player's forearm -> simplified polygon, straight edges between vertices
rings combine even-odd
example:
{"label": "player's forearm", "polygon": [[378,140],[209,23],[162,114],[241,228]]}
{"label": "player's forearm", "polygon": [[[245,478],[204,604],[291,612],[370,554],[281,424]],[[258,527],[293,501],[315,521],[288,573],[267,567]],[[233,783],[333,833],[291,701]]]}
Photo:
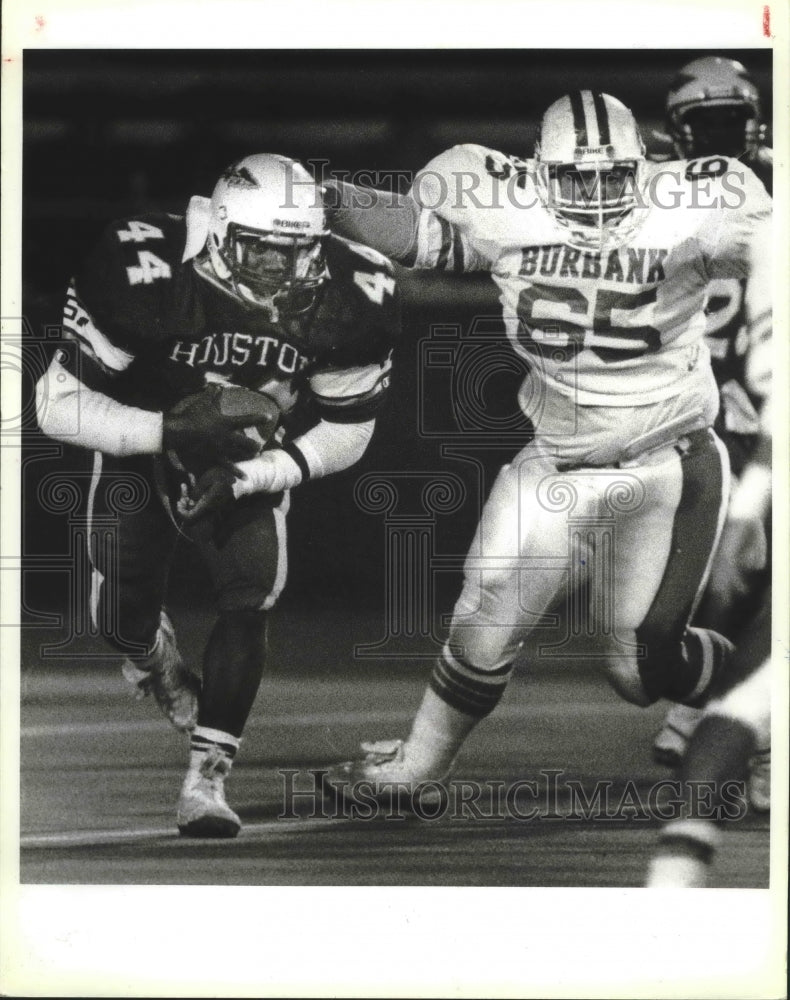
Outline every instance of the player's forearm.
{"label": "player's forearm", "polygon": [[39,381],[36,388],[38,424],[46,436],[77,446],[119,456],[157,453],[162,451],[162,414],[124,405],[99,392],[89,389],[57,363],[53,362],[49,370]]}
{"label": "player's forearm", "polygon": [[413,264],[416,256],[420,207],[410,195],[401,195],[359,187],[336,180],[331,180],[325,183],[325,199],[333,231],[342,236],[375,249],[392,259],[409,266]]}
{"label": "player's forearm", "polygon": [[375,421],[371,420],[364,423],[340,424],[323,421],[298,438],[285,449],[270,450],[253,459],[236,463],[237,468],[244,478],[237,479],[233,489],[237,497],[261,491],[273,493],[292,488],[307,479],[315,479],[342,471],[359,461],[367,448],[375,426]]}
{"label": "player's forearm", "polygon": [[371,439],[375,425],[375,420],[358,423],[341,424],[323,420],[293,443],[304,458],[311,479],[318,478],[345,470],[361,459]]}

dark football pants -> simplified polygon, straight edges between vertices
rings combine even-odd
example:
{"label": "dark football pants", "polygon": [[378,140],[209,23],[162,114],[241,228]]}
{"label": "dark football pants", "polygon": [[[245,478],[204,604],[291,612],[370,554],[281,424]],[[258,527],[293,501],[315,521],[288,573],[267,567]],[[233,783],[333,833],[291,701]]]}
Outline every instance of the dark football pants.
{"label": "dark football pants", "polygon": [[[142,655],[153,644],[165,600],[171,563],[180,532],[163,499],[166,488],[153,460],[143,455],[121,460],[97,454],[89,502],[91,521],[89,532],[93,572],[91,602],[92,619],[104,637],[117,649],[128,654]],[[287,569],[285,523],[288,498],[261,494],[236,502],[218,525],[208,521],[195,527],[187,536],[198,548],[211,576],[217,610],[224,612],[266,611],[274,605],[285,583]]]}

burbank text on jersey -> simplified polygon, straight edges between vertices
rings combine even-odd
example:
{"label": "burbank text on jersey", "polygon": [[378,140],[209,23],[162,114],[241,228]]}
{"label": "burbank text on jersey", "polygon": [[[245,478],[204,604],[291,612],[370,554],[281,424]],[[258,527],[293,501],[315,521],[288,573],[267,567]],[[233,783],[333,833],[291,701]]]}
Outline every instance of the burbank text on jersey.
{"label": "burbank text on jersey", "polygon": [[730,489],[727,452],[712,428],[720,401],[706,342],[706,306],[713,281],[746,281],[745,317],[749,336],[758,344],[771,334],[771,201],[763,185],[747,165],[723,155],[650,164],[633,114],[613,96],[585,90],[558,99],[543,115],[533,158],[521,161],[478,145],[459,145],[437,156],[418,173],[408,195],[356,190],[350,184],[328,181],[331,226],[345,236],[361,240],[414,269],[489,273],[498,289],[507,342],[525,364],[518,404],[534,426],[534,436],[500,471],[486,500],[468,556],[447,639],[407,738],[364,742],[364,757],[337,766],[328,780],[345,797],[361,782],[386,792],[386,786],[444,781],[466,737],[498,704],[519,657],[543,655],[525,643],[553,609],[564,608],[568,623],[562,655],[597,663],[618,695],[644,707],[662,698],[696,708],[708,703],[726,684],[734,649],[725,636],[690,621],[723,523]]}

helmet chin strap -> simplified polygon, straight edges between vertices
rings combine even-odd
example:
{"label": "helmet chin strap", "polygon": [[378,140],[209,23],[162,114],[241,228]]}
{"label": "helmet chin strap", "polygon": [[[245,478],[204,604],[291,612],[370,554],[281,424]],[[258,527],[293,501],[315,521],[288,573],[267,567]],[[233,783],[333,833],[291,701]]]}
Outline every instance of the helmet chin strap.
{"label": "helmet chin strap", "polygon": [[269,315],[269,320],[273,323],[278,323],[280,316],[280,311],[275,302],[276,292],[272,292],[272,295],[264,296],[252,293],[246,286],[233,282],[234,289],[239,297],[246,303],[252,307],[267,311]]}
{"label": "helmet chin strap", "polygon": [[205,280],[221,291],[246,307],[259,309],[268,312],[271,323],[278,323],[280,316],[280,310],[274,300],[278,292],[273,292],[271,296],[263,297],[254,296],[245,286],[241,286],[231,279],[222,279],[217,273],[210,258],[206,255],[193,261],[193,266],[198,274]]}

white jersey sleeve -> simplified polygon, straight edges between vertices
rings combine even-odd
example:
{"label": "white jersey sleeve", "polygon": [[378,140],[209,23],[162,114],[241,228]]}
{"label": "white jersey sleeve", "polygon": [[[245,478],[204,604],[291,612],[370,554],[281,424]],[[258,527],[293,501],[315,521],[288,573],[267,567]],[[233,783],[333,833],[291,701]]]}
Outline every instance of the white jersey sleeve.
{"label": "white jersey sleeve", "polygon": [[417,241],[416,268],[446,270],[458,273],[491,270],[499,251],[495,243],[481,239],[477,231],[480,211],[502,206],[507,195],[508,178],[516,178],[517,163],[500,153],[475,145],[459,145],[435,157],[416,176],[410,194],[421,208]]}

